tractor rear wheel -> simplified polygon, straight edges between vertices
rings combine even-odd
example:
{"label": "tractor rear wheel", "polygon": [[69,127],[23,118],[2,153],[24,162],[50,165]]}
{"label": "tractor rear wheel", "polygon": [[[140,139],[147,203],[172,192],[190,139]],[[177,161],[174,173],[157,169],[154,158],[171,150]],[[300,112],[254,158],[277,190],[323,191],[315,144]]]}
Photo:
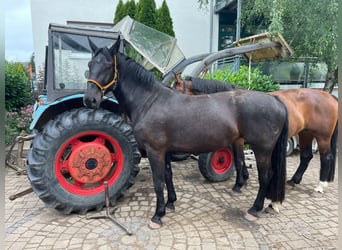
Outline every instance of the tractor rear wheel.
{"label": "tractor rear wheel", "polygon": [[134,184],[136,175],[139,171],[138,165],[141,157],[131,128],[119,115],[102,109],[94,110],[82,108],[63,113],[47,123],[43,130],[36,136],[32,143],[29,151],[27,173],[29,180],[34,191],[47,206],[52,207],[66,215],[73,212],[84,214],[90,210],[101,210],[105,204],[104,181],[108,182],[111,206],[122,196],[127,189]]}

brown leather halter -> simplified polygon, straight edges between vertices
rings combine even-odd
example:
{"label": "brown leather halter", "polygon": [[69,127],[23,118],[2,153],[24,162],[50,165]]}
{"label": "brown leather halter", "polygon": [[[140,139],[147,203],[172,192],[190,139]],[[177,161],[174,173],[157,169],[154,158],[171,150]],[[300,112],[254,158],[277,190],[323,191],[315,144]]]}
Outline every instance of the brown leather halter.
{"label": "brown leather halter", "polygon": [[[105,94],[105,91],[109,88],[114,84],[114,86],[117,81],[117,62],[116,55],[114,55],[114,73],[113,80],[109,82],[109,83],[104,86],[103,86],[97,81],[93,79],[89,79],[86,81],[95,84],[101,91],[101,96],[102,98]],[[114,87],[115,89],[115,86]]]}

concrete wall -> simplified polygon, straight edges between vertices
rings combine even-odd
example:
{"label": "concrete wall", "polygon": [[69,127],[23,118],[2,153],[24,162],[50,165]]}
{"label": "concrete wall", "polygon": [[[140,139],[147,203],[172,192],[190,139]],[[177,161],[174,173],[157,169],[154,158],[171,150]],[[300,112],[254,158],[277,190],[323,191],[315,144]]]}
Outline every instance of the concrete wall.
{"label": "concrete wall", "polygon": [[[48,41],[48,27],[49,23],[53,23],[66,24],[66,21],[109,22],[110,24],[113,20],[115,10],[118,0],[60,0],[56,1],[36,0],[31,0],[32,25],[33,33],[33,38],[35,57],[37,68],[41,67],[44,63],[45,51],[45,47]],[[188,57],[204,53],[209,52],[210,39],[213,39],[213,50],[217,51],[218,16],[214,15],[214,34],[210,38],[210,15],[209,10],[199,10],[199,6],[196,0],[167,0],[173,22],[175,34],[180,48],[186,57]],[[155,0],[157,7],[161,6],[162,0]]]}

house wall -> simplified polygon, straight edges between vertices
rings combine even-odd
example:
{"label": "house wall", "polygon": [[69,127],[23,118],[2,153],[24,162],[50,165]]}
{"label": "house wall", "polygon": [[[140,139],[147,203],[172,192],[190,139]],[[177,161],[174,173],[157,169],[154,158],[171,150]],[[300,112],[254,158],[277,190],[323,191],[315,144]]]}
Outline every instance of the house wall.
{"label": "house wall", "polygon": [[[48,42],[48,27],[50,23],[66,24],[66,21],[101,22],[112,23],[116,6],[120,0],[60,0],[56,1],[36,0],[31,0],[32,27],[33,31],[33,38],[35,57],[37,68],[42,67],[45,60],[45,47]],[[187,58],[196,55],[209,52],[210,39],[214,39],[212,51],[217,51],[218,28],[218,16],[214,14],[214,20],[213,35],[210,35],[210,15],[209,10],[200,10],[197,0],[167,0],[167,2],[173,22],[174,29],[177,40],[177,44]],[[163,0],[155,0],[157,7],[161,6]]]}

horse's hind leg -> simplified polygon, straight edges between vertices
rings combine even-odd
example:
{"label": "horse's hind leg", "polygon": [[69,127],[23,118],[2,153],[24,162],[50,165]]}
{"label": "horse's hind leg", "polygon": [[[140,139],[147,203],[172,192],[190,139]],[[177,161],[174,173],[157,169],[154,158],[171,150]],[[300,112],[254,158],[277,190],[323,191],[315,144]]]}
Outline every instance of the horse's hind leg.
{"label": "horse's hind leg", "polygon": [[173,175],[171,165],[170,154],[167,154],[165,161],[165,179],[168,195],[168,199],[165,207],[173,211],[175,210],[174,203],[177,200],[176,195],[176,194],[173,183]]}
{"label": "horse's hind leg", "polygon": [[273,174],[271,167],[271,151],[270,153],[264,152],[260,152],[259,154],[258,150],[253,150],[255,154],[258,172],[259,188],[258,193],[253,205],[247,212],[256,218],[258,217],[257,213],[263,209],[264,205],[265,198],[267,193],[268,187]]}
{"label": "horse's hind leg", "polygon": [[312,134],[304,131],[298,134],[299,138],[300,156],[300,163],[295,173],[292,177],[287,183],[292,186],[295,186],[295,184],[299,184],[301,182],[302,178],[302,177],[308,166],[310,161],[313,157],[312,148],[312,142],[313,138]]}
{"label": "horse's hind leg", "polygon": [[328,182],[329,182],[333,181],[334,177],[335,167],[335,159],[330,147],[330,141],[317,139],[318,147],[319,145],[320,159],[320,165],[321,163],[320,172],[320,182],[316,188],[314,190],[317,192],[323,193],[324,192],[324,188],[328,186]]}
{"label": "horse's hind leg", "polygon": [[244,153],[243,148],[244,142],[243,138],[241,141],[241,139],[234,143],[233,144],[233,148],[234,160],[236,171],[236,181],[234,186],[232,190],[235,192],[241,192],[241,188],[246,182],[249,177],[249,175],[245,162]]}

